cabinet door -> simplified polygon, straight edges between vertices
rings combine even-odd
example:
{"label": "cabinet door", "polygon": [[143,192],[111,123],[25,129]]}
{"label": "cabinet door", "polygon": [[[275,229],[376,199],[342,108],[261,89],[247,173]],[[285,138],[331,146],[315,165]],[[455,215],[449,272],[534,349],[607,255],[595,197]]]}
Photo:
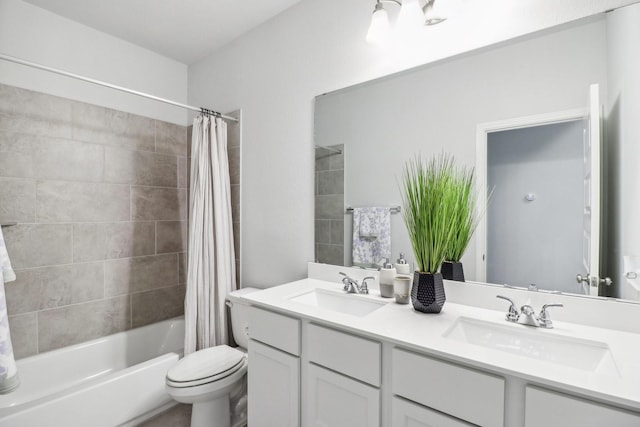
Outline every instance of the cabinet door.
{"label": "cabinet door", "polygon": [[308,402],[304,425],[308,427],[380,427],[380,393],[378,389],[315,365],[309,363],[306,387]]}
{"label": "cabinet door", "polygon": [[566,395],[527,385],[526,390],[525,417],[525,427],[564,427],[568,426],[595,427],[613,426],[618,427],[635,427],[640,426],[640,414],[630,412]]}
{"label": "cabinet door", "polygon": [[248,353],[249,366],[248,371],[248,423],[253,427],[298,427],[300,418],[299,413],[299,400],[300,362],[298,358],[250,339]]}
{"label": "cabinet door", "polygon": [[392,401],[392,427],[473,427],[473,425],[428,408],[400,398],[394,397]]}

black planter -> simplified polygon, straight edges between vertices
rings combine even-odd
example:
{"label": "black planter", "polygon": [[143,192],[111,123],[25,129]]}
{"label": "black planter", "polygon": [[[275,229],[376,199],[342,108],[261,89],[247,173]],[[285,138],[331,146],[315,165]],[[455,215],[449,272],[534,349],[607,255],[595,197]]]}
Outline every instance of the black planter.
{"label": "black planter", "polygon": [[439,313],[444,305],[446,298],[443,283],[443,278],[441,273],[422,273],[415,270],[413,283],[411,291],[411,298],[414,309],[421,312],[428,313]]}
{"label": "black planter", "polygon": [[443,279],[465,282],[463,267],[462,263],[456,262],[444,261],[441,267],[441,271]]}

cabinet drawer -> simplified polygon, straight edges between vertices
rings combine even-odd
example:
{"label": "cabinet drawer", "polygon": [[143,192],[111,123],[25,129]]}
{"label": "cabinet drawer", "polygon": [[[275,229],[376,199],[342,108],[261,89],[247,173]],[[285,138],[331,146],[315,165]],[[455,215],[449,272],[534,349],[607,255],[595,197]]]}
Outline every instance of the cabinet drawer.
{"label": "cabinet drawer", "polygon": [[300,321],[280,314],[254,307],[249,307],[249,335],[251,339],[259,341],[287,352],[296,356],[300,356]]}
{"label": "cabinet drawer", "polygon": [[504,420],[504,379],[494,376],[396,348],[392,350],[392,393],[469,422],[483,426],[503,426]]}
{"label": "cabinet drawer", "polygon": [[473,425],[455,418],[403,399],[398,397],[393,397],[392,402],[392,426],[431,427],[473,427]]}
{"label": "cabinet drawer", "polygon": [[307,332],[308,339],[307,343],[309,360],[313,362],[344,374],[377,387],[381,385],[381,343],[354,336],[350,334],[312,324],[309,324]]}
{"label": "cabinet drawer", "polygon": [[635,427],[640,426],[640,414],[631,412],[597,403],[527,385],[525,403],[525,427],[535,427],[539,426],[552,427],[570,426],[591,427],[613,426],[620,427]]}

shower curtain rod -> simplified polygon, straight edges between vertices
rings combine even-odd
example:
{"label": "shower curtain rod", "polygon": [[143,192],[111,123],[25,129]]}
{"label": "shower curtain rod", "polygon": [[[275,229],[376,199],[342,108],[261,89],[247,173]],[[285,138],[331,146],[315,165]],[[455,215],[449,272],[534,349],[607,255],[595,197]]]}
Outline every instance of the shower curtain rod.
{"label": "shower curtain rod", "polygon": [[218,112],[204,108],[192,106],[163,98],[141,92],[115,85],[62,70],[32,62],[0,53],[0,59],[35,68],[80,80],[113,89],[150,99],[201,113],[218,117],[235,122],[239,122],[236,118],[224,115]]}

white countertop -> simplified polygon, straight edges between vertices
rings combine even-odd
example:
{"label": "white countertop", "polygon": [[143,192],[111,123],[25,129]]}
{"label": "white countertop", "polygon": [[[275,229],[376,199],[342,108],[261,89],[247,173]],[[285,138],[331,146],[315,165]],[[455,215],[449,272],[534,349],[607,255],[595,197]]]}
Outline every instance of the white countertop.
{"label": "white countertop", "polygon": [[[500,311],[447,302],[440,314],[427,314],[414,311],[411,305],[396,304],[393,299],[381,298],[378,290],[372,290],[370,295],[348,295],[354,298],[365,298],[388,301],[386,305],[362,317],[350,315],[292,301],[291,298],[317,288],[342,293],[342,284],[313,279],[304,279],[243,296],[250,304],[342,329],[428,354],[500,374],[514,376],[539,385],[543,385],[640,411],[640,334],[577,324],[554,320],[554,329],[533,328],[504,321],[507,305]],[[551,334],[566,340],[579,339],[604,343],[609,347],[611,356],[606,356],[594,371],[529,357],[459,341],[445,336],[460,317],[490,322],[528,334]]]}

